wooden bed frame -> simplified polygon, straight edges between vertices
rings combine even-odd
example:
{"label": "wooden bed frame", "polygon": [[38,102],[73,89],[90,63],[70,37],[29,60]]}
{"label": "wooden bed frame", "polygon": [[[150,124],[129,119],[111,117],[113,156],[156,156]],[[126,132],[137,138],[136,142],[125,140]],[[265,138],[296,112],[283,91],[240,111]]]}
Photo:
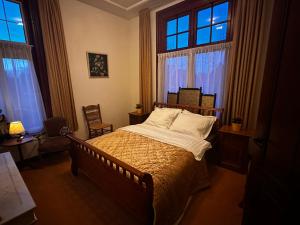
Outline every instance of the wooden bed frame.
{"label": "wooden bed frame", "polygon": [[[105,193],[109,195],[137,219],[140,224],[152,225],[154,220],[154,210],[152,205],[153,201],[153,181],[151,175],[140,171],[97,148],[71,135],[66,136],[71,139],[72,145],[70,155],[72,160],[71,167],[72,174],[77,177],[79,169],[82,172],[100,187]],[[173,105],[161,103],[155,103],[155,106],[160,107],[168,107],[186,109],[199,109],[222,113],[223,109],[207,108],[203,108],[195,106],[179,105]]]}

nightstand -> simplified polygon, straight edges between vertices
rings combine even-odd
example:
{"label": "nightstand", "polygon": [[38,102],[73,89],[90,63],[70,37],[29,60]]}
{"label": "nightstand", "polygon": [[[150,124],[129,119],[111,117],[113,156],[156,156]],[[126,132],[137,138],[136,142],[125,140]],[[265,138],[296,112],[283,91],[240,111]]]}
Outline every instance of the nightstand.
{"label": "nightstand", "polygon": [[234,131],[231,126],[226,125],[221,127],[218,132],[219,132],[219,148],[221,163],[220,161],[221,166],[243,173],[247,172],[248,160],[248,149],[249,139],[254,136],[255,132],[252,130],[246,130]]}
{"label": "nightstand", "polygon": [[130,125],[134,125],[137,124],[142,123],[147,119],[150,114],[151,113],[144,113],[130,112],[129,115],[129,121]]}
{"label": "nightstand", "polygon": [[18,164],[20,168],[23,168],[25,166],[24,161],[25,163],[24,158],[22,150],[22,146],[27,143],[31,142],[35,139],[34,138],[33,136],[25,136],[22,140],[18,141],[17,138],[12,138],[5,140],[2,142],[0,144],[1,147],[9,148],[13,147],[17,147],[19,153],[19,157],[20,161]]}

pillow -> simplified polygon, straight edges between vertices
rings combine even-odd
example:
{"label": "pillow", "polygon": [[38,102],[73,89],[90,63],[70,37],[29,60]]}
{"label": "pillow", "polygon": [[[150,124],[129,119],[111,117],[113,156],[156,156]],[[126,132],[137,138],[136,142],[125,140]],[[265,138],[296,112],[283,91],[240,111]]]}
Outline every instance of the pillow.
{"label": "pillow", "polygon": [[173,123],[171,127],[170,126],[170,130],[194,136],[201,139],[206,139],[208,136],[217,118],[213,116],[204,116],[197,114],[192,113],[185,110],[185,111],[180,114]]}
{"label": "pillow", "polygon": [[145,124],[168,129],[176,118],[181,112],[182,111],[181,109],[169,108],[160,108],[156,107],[155,109],[150,115],[144,123]]}

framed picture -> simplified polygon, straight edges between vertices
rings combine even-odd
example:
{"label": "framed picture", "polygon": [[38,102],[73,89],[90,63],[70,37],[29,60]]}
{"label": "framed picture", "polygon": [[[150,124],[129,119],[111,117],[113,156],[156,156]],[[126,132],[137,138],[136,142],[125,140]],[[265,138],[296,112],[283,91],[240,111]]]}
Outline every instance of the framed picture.
{"label": "framed picture", "polygon": [[105,54],[93,53],[87,52],[87,56],[89,73],[90,77],[108,77],[108,64],[107,55]]}

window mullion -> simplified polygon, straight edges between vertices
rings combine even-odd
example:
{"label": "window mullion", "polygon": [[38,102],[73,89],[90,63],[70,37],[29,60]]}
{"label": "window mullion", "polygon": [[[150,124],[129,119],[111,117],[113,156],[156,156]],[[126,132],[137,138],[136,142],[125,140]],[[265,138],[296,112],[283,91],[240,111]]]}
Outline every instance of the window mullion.
{"label": "window mullion", "polygon": [[212,4],[211,9],[211,14],[210,29],[210,44],[212,41],[212,33],[213,19],[213,12],[214,14],[213,10],[214,8]]}
{"label": "window mullion", "polygon": [[178,17],[176,20],[176,49],[178,49]]}

